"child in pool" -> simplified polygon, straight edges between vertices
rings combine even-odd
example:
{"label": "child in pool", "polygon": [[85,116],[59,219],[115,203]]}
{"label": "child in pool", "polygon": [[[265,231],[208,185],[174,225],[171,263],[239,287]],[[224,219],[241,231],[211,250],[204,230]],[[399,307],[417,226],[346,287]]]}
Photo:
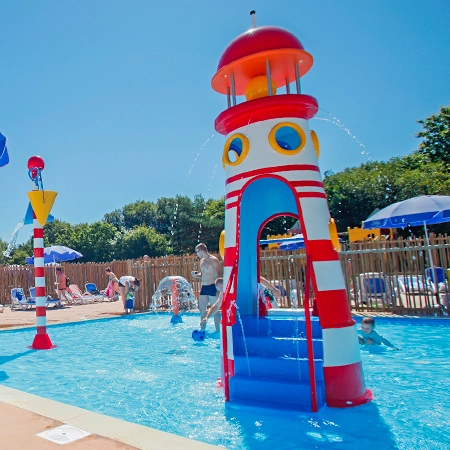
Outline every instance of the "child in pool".
{"label": "child in pool", "polygon": [[384,338],[380,335],[374,330],[375,326],[375,321],[373,317],[367,316],[362,319],[361,324],[361,329],[357,331],[359,334],[358,339],[360,344],[371,345],[381,345],[383,344],[388,347],[398,350],[391,342]]}

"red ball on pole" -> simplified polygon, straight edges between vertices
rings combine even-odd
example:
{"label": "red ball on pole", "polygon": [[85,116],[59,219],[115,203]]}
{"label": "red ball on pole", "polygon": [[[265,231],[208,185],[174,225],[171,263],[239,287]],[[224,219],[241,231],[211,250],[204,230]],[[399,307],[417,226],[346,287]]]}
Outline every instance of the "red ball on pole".
{"label": "red ball on pole", "polygon": [[43,158],[39,156],[33,156],[29,158],[27,166],[28,166],[28,169],[37,168],[35,169],[40,169],[41,171],[44,169],[45,165]]}

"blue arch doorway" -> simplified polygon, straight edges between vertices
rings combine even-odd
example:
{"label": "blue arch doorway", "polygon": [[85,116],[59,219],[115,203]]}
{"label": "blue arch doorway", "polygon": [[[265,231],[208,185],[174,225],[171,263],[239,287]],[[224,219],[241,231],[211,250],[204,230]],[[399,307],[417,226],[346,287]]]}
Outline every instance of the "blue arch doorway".
{"label": "blue arch doorway", "polygon": [[300,217],[295,196],[292,190],[286,183],[279,179],[271,177],[265,177],[253,181],[245,190],[241,198],[240,222],[238,272],[237,285],[237,304],[240,315],[256,315],[257,283],[258,279],[259,233],[261,225],[269,218],[278,214],[289,215]]}

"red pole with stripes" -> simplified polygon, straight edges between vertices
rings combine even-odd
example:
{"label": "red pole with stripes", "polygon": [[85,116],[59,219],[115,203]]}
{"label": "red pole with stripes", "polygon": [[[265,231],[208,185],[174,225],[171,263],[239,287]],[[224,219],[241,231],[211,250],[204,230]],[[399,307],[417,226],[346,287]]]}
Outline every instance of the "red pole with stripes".
{"label": "red pole with stripes", "polygon": [[32,344],[31,348],[39,350],[43,350],[50,349],[54,347],[47,333],[46,326],[46,294],[45,279],[44,256],[44,232],[43,228],[39,223],[34,212],[33,213],[34,239],[34,268],[36,297],[36,321],[37,333]]}
{"label": "red pole with stripes", "polygon": [[[46,288],[45,279],[44,256],[44,232],[43,227],[36,217],[35,211],[33,208],[33,215],[34,237],[33,243],[34,249],[34,266],[36,301],[36,321],[37,333],[32,344],[31,348],[38,350],[43,350],[50,349],[54,347],[46,331]],[[33,191],[42,191],[44,204],[45,203],[41,172],[45,166],[44,160],[39,156],[32,156],[28,161],[28,174],[30,178],[34,183]]]}

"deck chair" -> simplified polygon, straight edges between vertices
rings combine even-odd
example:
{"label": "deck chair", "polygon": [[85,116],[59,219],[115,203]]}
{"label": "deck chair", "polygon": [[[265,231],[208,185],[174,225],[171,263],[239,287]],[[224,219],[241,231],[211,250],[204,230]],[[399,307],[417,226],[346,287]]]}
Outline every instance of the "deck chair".
{"label": "deck chair", "polygon": [[[447,275],[445,270],[441,267],[435,267],[433,271],[430,267],[425,270],[427,283],[430,287],[430,288],[433,293],[442,292],[447,292],[448,290]],[[436,284],[435,277],[435,273],[437,278],[437,282]]]}
{"label": "deck chair", "polygon": [[87,293],[83,294],[78,286],[74,284],[72,284],[68,286],[68,291],[65,292],[65,295],[67,299],[68,299],[70,304],[82,304],[93,303],[93,299],[91,295]]}
{"label": "deck chair", "polygon": [[11,291],[11,311],[14,311],[16,309],[21,309],[23,310],[32,309],[32,307],[36,305],[35,301],[31,299],[26,297],[24,293],[23,288],[12,288]]}
{"label": "deck chair", "polygon": [[88,292],[81,292],[81,290],[78,286],[78,285],[73,284],[69,286],[69,289],[73,297],[74,296],[83,299],[85,303],[102,302],[104,297],[101,295],[94,295]]}
{"label": "deck chair", "polygon": [[95,301],[100,301],[109,300],[109,297],[106,295],[105,290],[100,291],[99,289],[98,291],[96,284],[87,282],[85,285],[85,290],[86,292],[91,294],[98,298],[99,299]]}
{"label": "deck chair", "polygon": [[[46,305],[47,307],[52,306],[57,308],[58,307],[62,307],[62,304],[60,300],[59,299],[55,300],[49,295],[47,295],[46,298]],[[36,288],[34,287],[30,287],[29,290],[30,298],[35,301],[36,301]]]}
{"label": "deck chair", "polygon": [[359,293],[363,304],[368,304],[370,299],[378,303],[378,300],[382,300],[386,305],[393,305],[393,299],[392,290],[390,285],[388,276],[382,272],[370,272],[364,273],[358,275],[357,281]]}
{"label": "deck chair", "polygon": [[397,280],[399,288],[400,293],[407,294],[425,294],[428,290],[428,288],[422,277],[423,276],[401,275],[397,276]]}
{"label": "deck chair", "polygon": [[[64,296],[68,305],[79,304],[83,304],[85,303],[84,299],[81,298],[77,296],[73,296],[67,289],[64,293]],[[59,293],[58,289],[55,289],[55,291],[59,299]]]}

